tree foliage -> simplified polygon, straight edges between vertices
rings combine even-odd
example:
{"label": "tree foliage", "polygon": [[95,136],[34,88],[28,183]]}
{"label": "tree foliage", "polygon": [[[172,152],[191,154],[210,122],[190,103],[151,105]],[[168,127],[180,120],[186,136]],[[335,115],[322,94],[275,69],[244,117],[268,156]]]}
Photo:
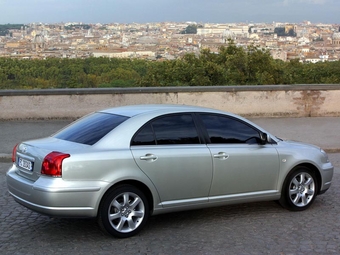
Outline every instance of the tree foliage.
{"label": "tree foliage", "polygon": [[188,25],[184,30],[179,33],[183,34],[197,34],[197,25]]}
{"label": "tree foliage", "polygon": [[87,30],[91,28],[91,26],[87,24],[73,24],[65,26],[65,29],[68,30],[83,29]]}
{"label": "tree foliage", "polygon": [[15,29],[20,30],[22,26],[23,28],[24,26],[24,24],[0,24],[0,36],[3,36],[10,35],[10,31],[11,29]]}
{"label": "tree foliage", "polygon": [[304,64],[296,60],[285,62],[273,59],[268,51],[252,46],[246,48],[238,47],[233,41],[229,41],[229,45],[220,47],[218,53],[214,53],[207,49],[202,49],[199,55],[188,53],[180,59],[164,61],[151,61],[135,59],[98,58],[78,59],[68,59],[50,58],[43,60],[0,58],[0,89],[72,88],[121,87],[131,87],[142,86],[146,87],[161,86],[202,86],[225,85],[255,85],[298,84],[340,84],[340,61],[311,64]]}

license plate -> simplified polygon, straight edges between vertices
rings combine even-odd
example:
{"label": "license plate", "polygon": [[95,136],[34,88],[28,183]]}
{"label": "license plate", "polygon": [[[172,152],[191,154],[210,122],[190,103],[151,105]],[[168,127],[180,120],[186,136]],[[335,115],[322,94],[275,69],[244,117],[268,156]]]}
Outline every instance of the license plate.
{"label": "license plate", "polygon": [[33,170],[33,163],[30,161],[22,158],[18,158],[18,163],[19,167],[20,167],[26,170],[31,171]]}

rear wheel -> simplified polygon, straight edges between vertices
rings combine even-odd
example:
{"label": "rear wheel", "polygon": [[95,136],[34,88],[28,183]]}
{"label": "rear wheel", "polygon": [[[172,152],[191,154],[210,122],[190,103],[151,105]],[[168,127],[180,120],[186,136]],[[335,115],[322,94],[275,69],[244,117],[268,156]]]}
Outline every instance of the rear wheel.
{"label": "rear wheel", "polygon": [[116,237],[121,238],[131,237],[139,232],[143,228],[149,216],[149,207],[148,202],[144,194],[137,188],[131,185],[120,185],[110,191],[104,196],[99,209],[98,218],[98,222],[101,228],[108,233]]}
{"label": "rear wheel", "polygon": [[281,195],[279,202],[282,206],[290,210],[295,211],[301,211],[307,209],[313,202],[317,194],[318,187],[317,181],[315,175],[308,167],[300,166],[293,170],[287,177],[284,183]]}

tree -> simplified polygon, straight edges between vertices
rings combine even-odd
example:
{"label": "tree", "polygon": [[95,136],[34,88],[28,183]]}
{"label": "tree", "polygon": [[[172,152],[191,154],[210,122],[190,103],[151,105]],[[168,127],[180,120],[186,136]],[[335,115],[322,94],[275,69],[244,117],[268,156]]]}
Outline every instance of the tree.
{"label": "tree", "polygon": [[184,34],[197,34],[197,25],[188,25],[185,30],[184,30],[179,33]]}

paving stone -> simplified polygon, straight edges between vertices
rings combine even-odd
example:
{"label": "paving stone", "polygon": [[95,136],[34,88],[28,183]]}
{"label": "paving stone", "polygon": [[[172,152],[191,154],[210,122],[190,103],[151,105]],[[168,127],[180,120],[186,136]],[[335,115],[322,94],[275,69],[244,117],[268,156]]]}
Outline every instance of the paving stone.
{"label": "paving stone", "polygon": [[5,174],[11,163],[0,163],[0,255],[21,255],[32,254],[36,255],[75,254],[125,254],[168,255],[243,254],[268,254],[289,255],[340,254],[340,154],[330,154],[330,158],[336,167],[331,188],[324,194],[317,197],[314,204],[307,210],[302,212],[291,212],[284,209],[273,201],[228,206],[160,215],[151,217],[145,229],[138,235],[128,239],[116,239],[105,235],[101,232],[94,219],[55,219],[40,215],[25,208],[14,201],[7,191]]}

